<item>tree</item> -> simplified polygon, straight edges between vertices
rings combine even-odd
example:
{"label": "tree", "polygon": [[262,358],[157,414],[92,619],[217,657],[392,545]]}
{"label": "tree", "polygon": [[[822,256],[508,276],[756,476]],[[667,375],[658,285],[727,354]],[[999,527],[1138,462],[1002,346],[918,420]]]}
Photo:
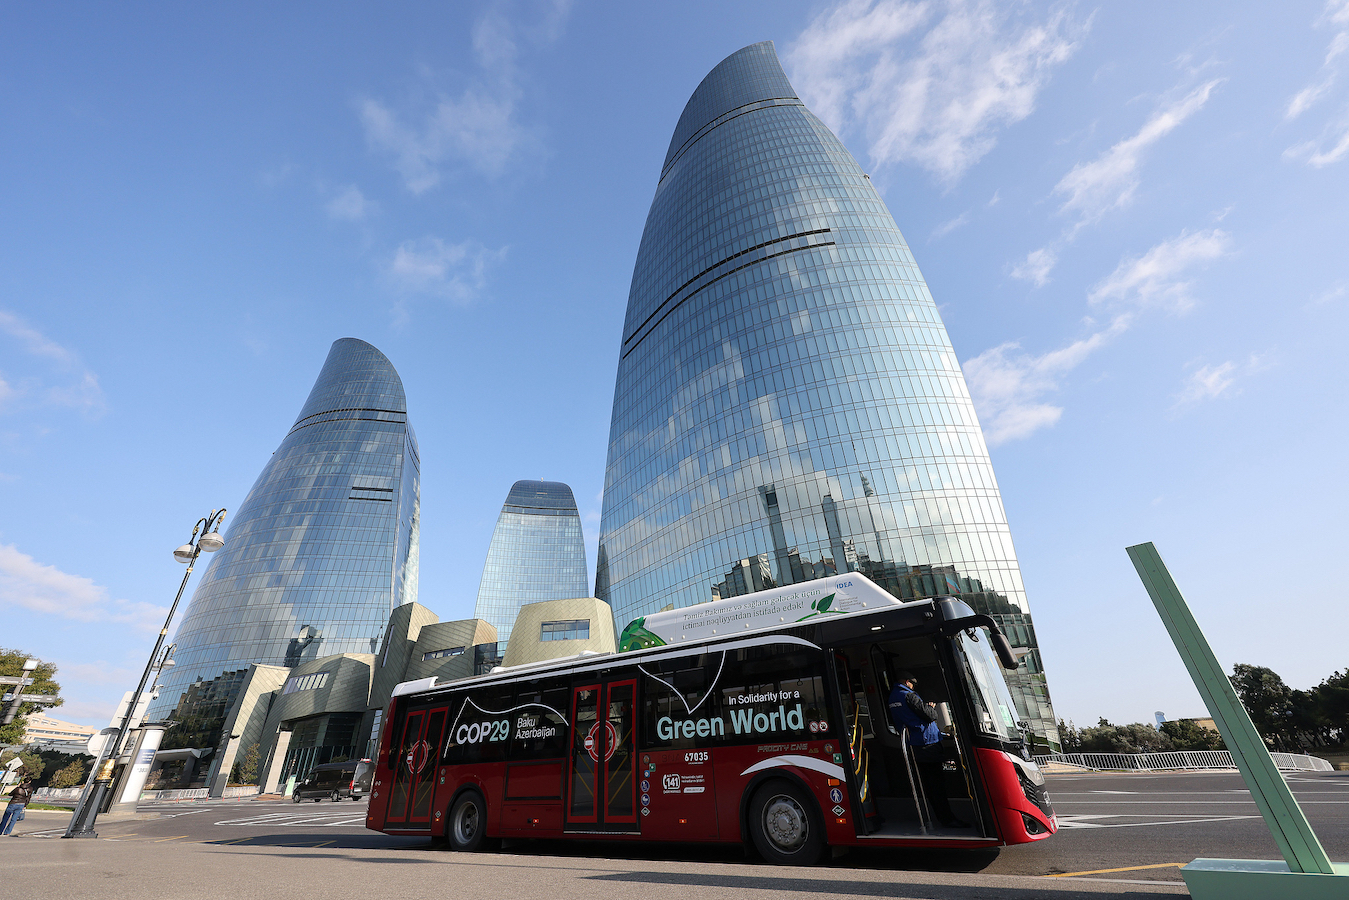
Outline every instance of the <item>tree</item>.
{"label": "tree", "polygon": [[1224,741],[1218,732],[1200,726],[1194,720],[1184,719],[1164,722],[1160,730],[1170,741],[1173,749],[1180,751],[1226,750]]}
{"label": "tree", "polygon": [[1068,753],[1082,752],[1081,733],[1070,720],[1066,725],[1062,719],[1058,724],[1058,732],[1062,753]]}
{"label": "tree", "polygon": [[0,767],[4,766],[17,756],[22,760],[22,764],[15,773],[19,780],[28,779],[36,784],[42,777],[44,770],[44,763],[39,753],[35,751],[7,751],[0,755]]}
{"label": "tree", "polygon": [[1314,689],[1318,709],[1331,734],[1331,740],[1341,743],[1349,742],[1349,668],[1342,672],[1335,672]]}
{"label": "tree", "polygon": [[231,777],[232,781],[237,784],[257,784],[258,768],[260,759],[259,744],[255,743],[246,750],[243,758],[235,764]]}
{"label": "tree", "polygon": [[1135,753],[1167,751],[1172,749],[1169,738],[1149,725],[1138,723],[1126,725],[1114,725],[1102,717],[1096,726],[1082,729],[1080,733],[1081,752],[1108,753]]}
{"label": "tree", "polygon": [[1275,672],[1266,667],[1235,664],[1231,678],[1232,684],[1257,730],[1265,741],[1278,750],[1296,749],[1298,744],[1294,722],[1295,706],[1294,693]]}
{"label": "tree", "polygon": [[[57,669],[54,664],[39,661],[38,667],[29,675],[35,683],[23,688],[23,695],[58,695],[60,687],[53,679]],[[37,703],[21,702],[18,715],[10,725],[0,727],[0,744],[21,744],[27,723],[26,715],[40,708]],[[23,676],[23,663],[33,656],[19,650],[0,648],[0,676]],[[52,706],[61,705],[59,701]],[[6,686],[6,691],[13,689]],[[0,704],[1,709],[7,704]]]}
{"label": "tree", "polygon": [[87,773],[87,768],[83,760],[77,759],[58,771],[49,779],[49,786],[53,788],[64,788],[80,786],[83,782]]}

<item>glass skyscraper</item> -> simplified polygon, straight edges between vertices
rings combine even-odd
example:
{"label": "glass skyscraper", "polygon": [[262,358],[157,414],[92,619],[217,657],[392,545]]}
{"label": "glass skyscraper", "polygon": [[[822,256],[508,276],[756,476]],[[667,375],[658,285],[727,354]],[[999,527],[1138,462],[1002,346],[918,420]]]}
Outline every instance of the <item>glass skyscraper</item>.
{"label": "glass skyscraper", "polygon": [[613,605],[618,626],[639,615],[848,571],[859,571],[902,599],[955,594],[998,620],[1015,645],[1031,648],[1025,666],[1010,678],[1023,714],[1040,738],[1058,744],[1055,724],[1019,569],[987,450],[956,355],[914,257],[880,196],[845,147],[798,99],[769,41],[741,49],[715,67],[689,99],[670,142],[635,263],[620,353],[609,444],[595,595]]}
{"label": "glass skyscraper", "polygon": [[497,521],[487,555],[476,603],[475,616],[495,625],[502,654],[520,608],[527,603],[589,596],[589,583],[581,521],[571,488],[564,483],[522,479],[512,486]]}
{"label": "glass skyscraper", "polygon": [[171,716],[180,724],[166,735],[165,746],[212,747],[250,663],[293,666],[314,658],[339,653],[375,653],[393,607],[416,600],[418,579],[419,458],[401,381],[390,361],[375,347],[354,338],[336,340],[299,416],[238,509],[229,519],[224,548],[216,553],[195,592],[176,635],[175,667],[164,672],[162,692],[150,709],[151,720]]}

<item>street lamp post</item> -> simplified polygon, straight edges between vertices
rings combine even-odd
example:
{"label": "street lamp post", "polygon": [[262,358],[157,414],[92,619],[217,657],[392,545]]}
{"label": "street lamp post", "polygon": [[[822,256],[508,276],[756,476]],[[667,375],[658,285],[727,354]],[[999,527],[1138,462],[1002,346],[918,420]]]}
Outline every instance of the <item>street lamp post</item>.
{"label": "street lamp post", "polygon": [[162,629],[115,737],[107,743],[78,803],[63,838],[97,838],[94,826],[99,810],[112,778],[113,769],[143,693],[157,662],[163,664],[160,654],[178,605],[183,595],[197,558],[201,552],[214,552],[223,546],[224,540],[217,531],[224,519],[226,510],[222,508],[199,520],[194,526],[190,540],[172,552],[176,560],[188,566]]}

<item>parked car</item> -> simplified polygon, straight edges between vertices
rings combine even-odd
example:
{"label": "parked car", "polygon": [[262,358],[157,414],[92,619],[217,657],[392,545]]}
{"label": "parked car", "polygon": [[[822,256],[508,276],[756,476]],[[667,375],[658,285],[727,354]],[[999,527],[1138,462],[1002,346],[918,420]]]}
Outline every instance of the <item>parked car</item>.
{"label": "parked car", "polygon": [[369,793],[374,767],[370,760],[350,761],[323,764],[315,767],[306,779],[296,784],[292,796],[293,802],[300,803],[303,799],[318,802],[326,798],[335,802],[348,797],[358,801]]}

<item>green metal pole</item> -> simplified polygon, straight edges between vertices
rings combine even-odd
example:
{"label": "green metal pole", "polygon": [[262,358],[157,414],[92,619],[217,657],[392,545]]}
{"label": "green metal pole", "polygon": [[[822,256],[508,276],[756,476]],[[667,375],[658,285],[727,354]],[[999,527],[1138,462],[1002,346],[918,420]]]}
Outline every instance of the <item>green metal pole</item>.
{"label": "green metal pole", "polygon": [[1220,731],[1290,870],[1295,873],[1336,874],[1332,864],[1291,792],[1153,544],[1149,541],[1126,549],[1208,709]]}

